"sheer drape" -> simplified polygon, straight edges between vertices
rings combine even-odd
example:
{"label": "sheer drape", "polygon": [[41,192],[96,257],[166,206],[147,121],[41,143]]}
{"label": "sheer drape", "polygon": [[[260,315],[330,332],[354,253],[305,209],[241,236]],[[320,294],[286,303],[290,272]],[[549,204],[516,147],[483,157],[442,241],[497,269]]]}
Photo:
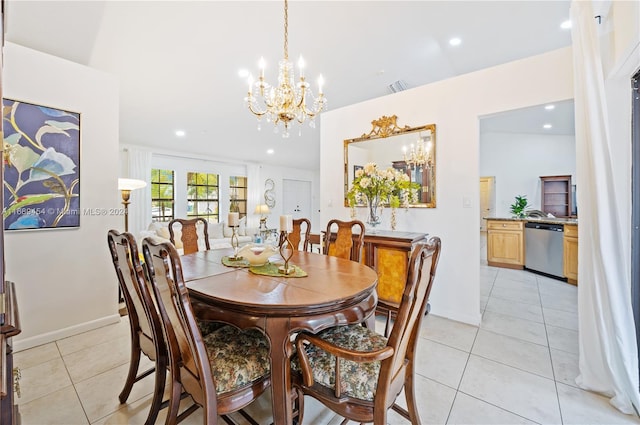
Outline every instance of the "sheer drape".
{"label": "sheer drape", "polygon": [[247,208],[248,223],[251,223],[249,227],[258,227],[259,223],[259,217],[254,214],[256,205],[263,204],[265,203],[263,194],[264,190],[264,183],[261,177],[261,169],[260,165],[254,164],[247,164],[248,193]]}
{"label": "sheer drape", "polygon": [[621,220],[626,212],[619,211],[618,195],[613,182],[613,178],[606,98],[599,41],[591,1],[573,1],[571,5],[572,35],[573,41],[577,174],[577,187],[581,188],[578,201],[580,214],[579,235],[579,285],[578,289],[580,374],[576,380],[579,386],[611,397],[610,403],[625,413],[631,413],[640,407],[640,395],[638,391],[638,359],[630,293],[630,280],[621,239],[628,236],[621,234]]}
{"label": "sheer drape", "polygon": [[133,234],[136,238],[139,238],[140,232],[146,229],[151,221],[151,189],[150,184],[151,170],[152,152],[135,147],[127,147],[129,177],[147,182],[147,187],[140,189],[131,192],[131,203],[129,206],[129,232]]}

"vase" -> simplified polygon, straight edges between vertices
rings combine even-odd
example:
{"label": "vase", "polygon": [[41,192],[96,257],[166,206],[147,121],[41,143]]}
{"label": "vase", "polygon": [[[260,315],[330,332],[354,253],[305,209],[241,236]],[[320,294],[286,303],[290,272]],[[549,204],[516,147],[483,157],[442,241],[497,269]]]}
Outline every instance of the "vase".
{"label": "vase", "polygon": [[378,209],[380,200],[379,196],[371,197],[372,198],[367,197],[368,214],[367,223],[370,229],[370,233],[376,233],[376,228],[381,222],[380,218],[378,214]]}
{"label": "vase", "polygon": [[390,217],[391,230],[394,231],[396,230],[397,221],[396,220],[396,208],[392,207],[391,210],[391,219]]}

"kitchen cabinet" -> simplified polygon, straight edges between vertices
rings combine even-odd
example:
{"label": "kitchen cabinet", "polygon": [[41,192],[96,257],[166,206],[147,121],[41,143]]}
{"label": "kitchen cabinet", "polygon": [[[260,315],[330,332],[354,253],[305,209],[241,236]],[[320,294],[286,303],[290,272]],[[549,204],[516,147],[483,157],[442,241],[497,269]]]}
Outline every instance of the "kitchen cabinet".
{"label": "kitchen cabinet", "polygon": [[487,261],[490,266],[518,269],[523,269],[524,265],[524,242],[523,221],[491,220],[487,218]]}
{"label": "kitchen cabinet", "polygon": [[550,213],[557,217],[570,217],[572,209],[572,187],[570,174],[560,176],[541,176],[541,210],[546,213]]}
{"label": "kitchen cabinet", "polygon": [[564,275],[569,283],[577,285],[578,275],[578,225],[569,225],[565,224],[564,229],[563,249]]}

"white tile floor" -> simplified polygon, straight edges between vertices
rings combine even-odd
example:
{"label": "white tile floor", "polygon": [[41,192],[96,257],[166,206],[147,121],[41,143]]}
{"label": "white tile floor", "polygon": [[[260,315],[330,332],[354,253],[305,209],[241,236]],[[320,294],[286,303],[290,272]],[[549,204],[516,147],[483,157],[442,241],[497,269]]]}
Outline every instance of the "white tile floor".
{"label": "white tile floor", "polygon": [[[489,267],[481,259],[481,309],[484,318],[479,328],[431,315],[425,320],[418,348],[417,387],[422,424],[605,424],[640,423],[637,417],[623,415],[611,406],[606,398],[578,389],[574,380],[578,373],[576,287],[527,272]],[[151,376],[136,384],[127,404],[120,405],[117,398],[126,375],[129,355],[129,328],[126,318],[119,323],[15,354],[15,362],[22,370],[22,397],[18,399],[23,425],[63,424],[143,424],[150,403],[153,381]],[[308,400],[305,424],[336,424],[341,421],[317,403]],[[270,423],[270,403],[268,394],[249,407],[260,423]],[[198,411],[186,420],[186,424],[202,424],[202,417]],[[392,412],[388,422],[393,425],[407,423]]]}

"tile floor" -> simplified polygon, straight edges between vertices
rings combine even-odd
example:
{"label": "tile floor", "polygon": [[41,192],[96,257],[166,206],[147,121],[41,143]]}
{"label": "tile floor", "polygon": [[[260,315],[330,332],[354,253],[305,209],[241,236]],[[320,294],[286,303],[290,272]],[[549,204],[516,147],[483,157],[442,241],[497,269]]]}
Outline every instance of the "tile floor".
{"label": "tile floor", "polygon": [[[578,343],[577,290],[574,286],[526,272],[489,267],[480,259],[482,325],[476,327],[431,315],[424,322],[418,349],[421,361],[417,366],[417,395],[423,424],[605,424],[640,423],[637,417],[623,415],[611,406],[606,398],[579,389],[573,380],[578,374]],[[127,373],[129,348],[128,324],[125,316],[120,323],[14,354],[15,362],[22,370],[22,397],[18,399],[23,425],[63,424],[143,424],[146,417],[153,387],[152,376],[136,384],[127,404],[120,405],[117,398]],[[311,399],[306,403],[305,424],[339,424],[340,419]],[[270,400],[267,394],[250,406],[250,413],[262,424],[270,423]],[[182,423],[202,425],[202,417],[198,411]],[[388,422],[393,425],[408,423],[392,412]]]}

